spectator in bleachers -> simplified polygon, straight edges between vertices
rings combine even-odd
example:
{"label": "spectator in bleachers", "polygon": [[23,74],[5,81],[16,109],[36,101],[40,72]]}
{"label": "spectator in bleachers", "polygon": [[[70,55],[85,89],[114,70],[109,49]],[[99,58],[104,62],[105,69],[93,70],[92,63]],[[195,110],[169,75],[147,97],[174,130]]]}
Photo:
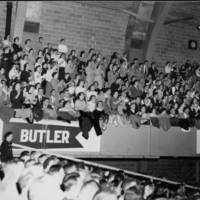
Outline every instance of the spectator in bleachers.
{"label": "spectator in bleachers", "polygon": [[58,52],[63,53],[67,54],[66,53],[68,52],[68,48],[66,44],[65,43],[65,39],[63,38],[59,40],[61,41],[60,42],[58,46]]}

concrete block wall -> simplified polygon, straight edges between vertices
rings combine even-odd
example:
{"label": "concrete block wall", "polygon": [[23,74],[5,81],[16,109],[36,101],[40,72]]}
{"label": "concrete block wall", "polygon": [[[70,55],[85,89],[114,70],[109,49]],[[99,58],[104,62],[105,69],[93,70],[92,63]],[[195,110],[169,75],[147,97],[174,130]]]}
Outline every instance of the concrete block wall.
{"label": "concrete block wall", "polygon": [[57,1],[44,1],[42,7],[41,21],[40,30],[40,35],[44,36],[47,40],[54,44],[58,44],[59,39],[62,37],[66,38],[66,41],[70,49],[73,48],[78,50],[87,49],[93,47],[101,51],[105,55],[110,55],[113,51],[118,51],[123,54],[124,49],[125,41],[124,43],[125,36],[125,32],[128,21],[128,15],[112,10],[94,6],[88,5],[84,3],[66,1],[55,2]]}
{"label": "concrete block wall", "polygon": [[[195,61],[200,62],[200,30],[199,32],[196,28],[196,24],[197,25],[194,20],[190,20],[192,21],[184,21],[170,24],[166,25],[162,25],[157,39],[155,43],[155,48],[153,54],[153,60],[155,60],[163,64],[167,61],[178,61],[179,63],[183,63],[188,59]],[[199,15],[200,6],[195,4],[188,4],[183,4],[179,2],[180,3],[173,3],[169,12],[169,16],[173,16],[173,19],[179,19],[184,17],[180,15],[180,13],[187,14],[187,16],[195,16]],[[197,40],[198,42],[198,49],[196,50],[192,50],[188,49],[188,41],[190,40]]]}

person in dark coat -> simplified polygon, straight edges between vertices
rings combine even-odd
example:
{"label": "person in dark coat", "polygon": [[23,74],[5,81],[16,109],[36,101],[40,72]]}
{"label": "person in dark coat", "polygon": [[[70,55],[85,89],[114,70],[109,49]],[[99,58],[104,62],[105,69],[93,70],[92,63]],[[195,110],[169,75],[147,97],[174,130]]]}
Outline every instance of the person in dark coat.
{"label": "person in dark coat", "polygon": [[1,153],[1,160],[2,162],[6,162],[12,159],[13,159],[12,144],[13,137],[13,133],[12,132],[8,132],[4,135],[4,139],[1,145],[0,151]]}
{"label": "person in dark coat", "polygon": [[157,73],[158,75],[158,69],[156,67],[154,61],[153,63],[152,61],[151,66],[148,71],[148,75],[152,75],[151,76],[154,81],[156,78]]}

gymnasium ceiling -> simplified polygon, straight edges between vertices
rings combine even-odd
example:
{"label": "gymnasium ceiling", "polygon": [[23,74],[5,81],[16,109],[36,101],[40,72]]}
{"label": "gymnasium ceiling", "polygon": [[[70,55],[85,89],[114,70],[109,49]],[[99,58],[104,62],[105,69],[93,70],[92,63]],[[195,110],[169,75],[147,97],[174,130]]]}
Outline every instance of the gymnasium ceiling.
{"label": "gymnasium ceiling", "polygon": [[[181,1],[177,2],[178,1],[174,1],[170,10],[168,14],[167,21],[173,20],[180,19],[179,23],[184,23],[192,25],[195,25],[200,24],[200,1],[184,1],[186,2]],[[137,14],[140,6],[141,2],[147,10],[151,7],[152,7],[152,9],[156,2],[154,1],[83,1],[80,3],[84,3],[95,6],[107,8],[114,10],[122,10],[124,9],[132,12]],[[145,12],[142,13],[145,14]]]}

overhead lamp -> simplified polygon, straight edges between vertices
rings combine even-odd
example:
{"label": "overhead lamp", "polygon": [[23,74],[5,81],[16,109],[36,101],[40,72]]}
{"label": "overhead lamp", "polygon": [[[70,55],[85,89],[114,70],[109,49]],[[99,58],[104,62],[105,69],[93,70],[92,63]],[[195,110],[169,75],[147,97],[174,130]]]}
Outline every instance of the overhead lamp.
{"label": "overhead lamp", "polygon": [[196,28],[198,30],[200,30],[200,25],[197,25]]}

